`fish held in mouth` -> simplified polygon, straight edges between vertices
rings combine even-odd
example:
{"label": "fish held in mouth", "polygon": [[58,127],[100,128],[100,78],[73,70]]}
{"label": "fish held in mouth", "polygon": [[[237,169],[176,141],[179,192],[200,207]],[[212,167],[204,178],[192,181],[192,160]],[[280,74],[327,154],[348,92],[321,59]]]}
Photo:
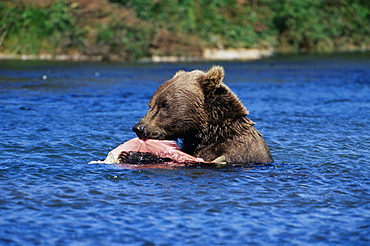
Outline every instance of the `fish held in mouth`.
{"label": "fish held in mouth", "polygon": [[101,163],[108,164],[120,163],[139,164],[143,164],[159,162],[170,162],[182,164],[187,163],[202,163],[205,161],[201,158],[197,158],[181,151],[175,141],[169,140],[143,139],[136,137],[120,145],[108,153],[107,158],[103,161],[94,161],[89,164]]}

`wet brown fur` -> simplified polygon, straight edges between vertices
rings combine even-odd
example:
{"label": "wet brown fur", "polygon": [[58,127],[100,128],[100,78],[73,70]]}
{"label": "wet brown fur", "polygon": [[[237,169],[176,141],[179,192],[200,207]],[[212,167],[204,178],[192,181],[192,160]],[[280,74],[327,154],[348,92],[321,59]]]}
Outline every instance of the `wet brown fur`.
{"label": "wet brown fur", "polygon": [[195,70],[190,72],[178,71],[174,77],[163,84],[157,89],[149,103],[149,109],[147,113],[133,128],[141,138],[167,139],[175,140],[179,138],[183,139],[182,151],[210,162],[220,156],[225,156],[227,163],[264,163],[273,162],[269,149],[261,135],[254,126],[254,122],[245,117],[249,113],[237,97],[222,81],[224,77],[224,69],[220,66],[214,66],[206,72]]}

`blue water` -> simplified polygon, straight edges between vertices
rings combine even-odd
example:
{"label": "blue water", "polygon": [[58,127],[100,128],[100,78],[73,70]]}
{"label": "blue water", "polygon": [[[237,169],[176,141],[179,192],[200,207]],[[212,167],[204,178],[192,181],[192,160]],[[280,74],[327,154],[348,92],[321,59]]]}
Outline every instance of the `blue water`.
{"label": "blue water", "polygon": [[93,160],[104,159],[107,153],[121,143],[136,136],[130,129],[146,112],[148,101],[156,88],[178,70],[208,69],[213,63],[138,64],[71,62],[0,61],[0,245],[284,245],[370,245],[370,53],[319,56],[277,56],[264,60],[248,62],[219,62],[226,70],[225,81],[248,108],[252,120],[258,123],[256,127],[263,133],[277,164],[268,167],[223,169],[197,168],[131,170],[103,164],[86,164]]}

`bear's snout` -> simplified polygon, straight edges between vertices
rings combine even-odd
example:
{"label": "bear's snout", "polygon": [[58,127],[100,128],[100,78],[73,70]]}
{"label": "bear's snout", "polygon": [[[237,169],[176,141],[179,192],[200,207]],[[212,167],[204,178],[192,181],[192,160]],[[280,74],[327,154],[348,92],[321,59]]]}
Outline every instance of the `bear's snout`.
{"label": "bear's snout", "polygon": [[145,138],[146,128],[143,124],[140,124],[140,122],[136,124],[135,124],[132,129],[137,135],[140,139],[141,139]]}
{"label": "bear's snout", "polygon": [[144,123],[140,121],[134,125],[132,129],[137,135],[140,139],[160,139],[164,140],[165,139],[165,135],[163,131],[162,130],[155,127],[149,125],[149,126]]}

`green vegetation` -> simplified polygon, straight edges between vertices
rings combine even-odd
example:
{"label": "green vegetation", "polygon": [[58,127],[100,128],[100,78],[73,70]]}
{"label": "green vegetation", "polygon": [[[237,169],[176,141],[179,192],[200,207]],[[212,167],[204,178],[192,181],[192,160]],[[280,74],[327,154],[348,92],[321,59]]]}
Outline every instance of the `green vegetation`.
{"label": "green vegetation", "polygon": [[285,0],[278,4],[274,5],[273,9],[275,13],[273,20],[274,26],[278,32],[279,46],[288,48],[293,51],[311,51],[331,51],[341,49],[349,49],[353,47],[364,48],[369,48],[370,40],[370,1],[364,0],[303,0],[297,1],[289,0]]}
{"label": "green vegetation", "polygon": [[[370,49],[370,1],[364,0],[239,0],[122,0],[61,1],[48,0],[49,4],[40,5],[41,0],[37,0],[32,4],[24,4],[20,0],[0,2],[0,36],[0,53],[17,54],[81,54],[89,56],[98,56],[108,60],[133,60],[154,55],[199,56],[204,48],[273,48],[279,51],[290,52],[329,52],[339,50]],[[98,7],[93,8],[92,2]]]}
{"label": "green vegetation", "polygon": [[4,50],[10,53],[23,54],[36,54],[42,52],[50,53],[61,52],[67,52],[70,47],[77,47],[83,42],[84,34],[76,25],[77,20],[72,16],[66,3],[58,2],[48,8],[39,8],[35,6],[27,7],[25,5],[13,6],[9,6],[4,3],[0,3],[0,13],[4,13],[0,18],[0,47]]}
{"label": "green vegetation", "polygon": [[[153,24],[157,30],[160,30],[162,36],[166,30],[172,36],[177,37],[176,43],[188,42],[188,44],[198,48],[193,50],[195,53],[205,47],[234,48],[247,47],[245,48],[254,47],[262,48],[268,46],[276,46],[276,36],[277,32],[276,28],[272,28],[272,9],[267,6],[267,4],[257,6],[237,2],[248,2],[246,1],[224,0],[177,0],[167,1],[163,4],[164,1],[140,0],[114,0],[120,3],[125,7],[134,9],[140,19]],[[164,49],[159,46],[160,50]]]}

